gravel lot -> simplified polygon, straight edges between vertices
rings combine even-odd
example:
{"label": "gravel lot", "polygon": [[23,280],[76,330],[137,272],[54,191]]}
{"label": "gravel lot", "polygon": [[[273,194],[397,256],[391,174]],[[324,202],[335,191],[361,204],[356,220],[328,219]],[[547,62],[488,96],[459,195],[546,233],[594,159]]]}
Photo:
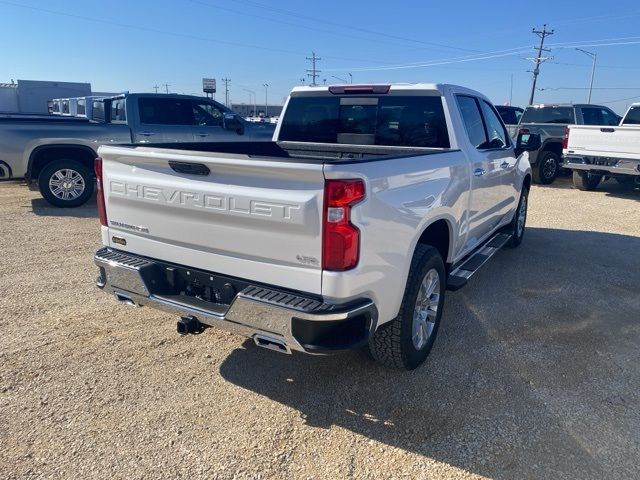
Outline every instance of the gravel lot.
{"label": "gravel lot", "polygon": [[462,291],[448,294],[439,337],[426,365],[414,372],[400,373],[378,366],[362,351],[332,357],[286,356],[256,347],[241,337],[210,329],[198,336],[179,337],[175,332],[175,318],[151,309],[124,307],[94,287],[93,252],[100,246],[95,202],[75,210],[54,209],[19,182],[0,182],[0,478],[506,478],[640,478],[640,193],[607,181],[597,192],[577,192],[565,177],[550,187],[533,186],[527,234],[520,249],[501,252]]}

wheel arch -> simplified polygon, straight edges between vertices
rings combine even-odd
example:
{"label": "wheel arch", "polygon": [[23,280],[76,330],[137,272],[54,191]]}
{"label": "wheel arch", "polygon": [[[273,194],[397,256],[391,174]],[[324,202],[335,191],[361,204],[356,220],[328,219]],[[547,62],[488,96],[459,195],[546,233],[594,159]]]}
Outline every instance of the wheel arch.
{"label": "wheel arch", "polygon": [[418,245],[428,245],[432,246],[438,250],[445,264],[449,263],[452,256],[452,251],[453,227],[450,219],[443,217],[438,217],[423,226],[422,230],[412,250],[412,256],[415,252]]}
{"label": "wheel arch", "polygon": [[27,172],[25,176],[28,182],[36,181],[43,167],[49,162],[61,158],[66,158],[78,161],[89,168],[93,172],[93,162],[98,154],[91,148],[85,145],[69,144],[56,144],[54,145],[42,145],[34,148],[29,157]]}

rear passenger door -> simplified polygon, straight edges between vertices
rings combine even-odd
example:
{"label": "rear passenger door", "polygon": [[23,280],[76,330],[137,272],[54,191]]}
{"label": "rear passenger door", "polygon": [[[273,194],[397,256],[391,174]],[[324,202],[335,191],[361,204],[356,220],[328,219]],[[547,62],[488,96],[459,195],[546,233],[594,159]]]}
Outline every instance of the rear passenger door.
{"label": "rear passenger door", "polygon": [[169,97],[165,98],[159,97],[139,97],[138,102],[140,124],[133,133],[135,143],[191,142],[195,141],[194,132],[195,117],[191,99]]}
{"label": "rear passenger door", "polygon": [[513,206],[513,182],[509,178],[515,175],[515,157],[513,148],[504,126],[491,106],[482,99],[468,95],[456,95],[457,102],[467,135],[463,140],[467,140],[472,180],[472,189],[470,195],[468,214],[468,233],[465,250],[471,250],[495,229]]}

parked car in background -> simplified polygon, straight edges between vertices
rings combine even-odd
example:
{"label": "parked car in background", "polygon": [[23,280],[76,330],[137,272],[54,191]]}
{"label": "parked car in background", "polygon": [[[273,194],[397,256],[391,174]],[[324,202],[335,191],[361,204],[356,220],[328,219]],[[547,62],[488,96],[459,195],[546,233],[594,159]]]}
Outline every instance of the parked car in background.
{"label": "parked car in background", "polygon": [[604,178],[614,178],[622,184],[640,184],[640,103],[635,103],[628,109],[619,126],[600,126],[570,125],[566,130],[564,149],[565,167],[572,170],[574,186],[581,190],[594,190]]}
{"label": "parked car in background", "polygon": [[496,109],[500,115],[508,130],[510,136],[513,138],[516,136],[520,119],[524,111],[522,108],[513,106],[495,105]]}
{"label": "parked car in background", "polygon": [[539,136],[525,133],[513,142],[491,102],[480,93],[458,86],[437,84],[349,85],[294,88],[287,102],[272,142],[134,146],[101,146],[96,164],[103,248],[94,257],[99,269],[98,286],[128,305],[151,305],[179,315],[178,332],[198,332],[206,323],[253,338],[257,345],[283,352],[327,353],[368,344],[376,360],[399,369],[414,369],[424,361],[434,342],[444,305],[445,289],[458,289],[503,246],[517,247],[523,239],[531,172],[525,151],[539,147]]}
{"label": "parked car in background", "polygon": [[616,126],[620,121],[620,117],[608,107],[588,104],[543,104],[526,107],[518,126],[519,131],[538,134],[541,136],[542,144],[538,152],[531,152],[530,157],[534,181],[541,184],[549,184],[554,181],[560,170],[562,162],[563,139],[567,125],[593,125]]}
{"label": "parked car in background", "polygon": [[111,98],[92,100],[91,119],[70,116],[24,115],[0,115],[0,178],[25,178],[29,185],[40,190],[43,197],[53,205],[61,207],[74,207],[84,204],[94,192],[94,177],[93,164],[99,145],[124,143],[201,142],[221,141],[225,142],[265,140],[272,138],[275,126],[267,123],[249,123],[224,106],[208,98],[193,96],[165,94],[127,94]]}

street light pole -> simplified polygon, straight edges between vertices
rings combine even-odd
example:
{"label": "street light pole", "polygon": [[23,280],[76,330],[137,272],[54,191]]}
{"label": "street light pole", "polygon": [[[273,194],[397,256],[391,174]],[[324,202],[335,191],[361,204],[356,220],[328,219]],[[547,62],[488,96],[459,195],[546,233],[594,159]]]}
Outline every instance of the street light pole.
{"label": "street light pole", "polygon": [[353,81],[353,77],[351,73],[348,73],[348,74],[350,78],[350,82],[352,85]]}
{"label": "street light pole", "polygon": [[251,94],[253,94],[253,104],[254,108],[252,117],[256,117],[257,115],[256,108],[257,110],[256,103],[256,92],[252,90],[248,89],[242,89],[250,93],[250,98],[249,100],[251,104]]}
{"label": "street light pole", "polygon": [[265,117],[268,117],[268,90],[269,84],[266,83],[262,85],[265,87]]}
{"label": "street light pole", "polygon": [[596,63],[597,58],[597,54],[578,48],[575,49],[589,56],[592,60],[592,67],[591,74],[589,91],[588,98],[588,104],[591,104],[592,93],[594,78]]}

